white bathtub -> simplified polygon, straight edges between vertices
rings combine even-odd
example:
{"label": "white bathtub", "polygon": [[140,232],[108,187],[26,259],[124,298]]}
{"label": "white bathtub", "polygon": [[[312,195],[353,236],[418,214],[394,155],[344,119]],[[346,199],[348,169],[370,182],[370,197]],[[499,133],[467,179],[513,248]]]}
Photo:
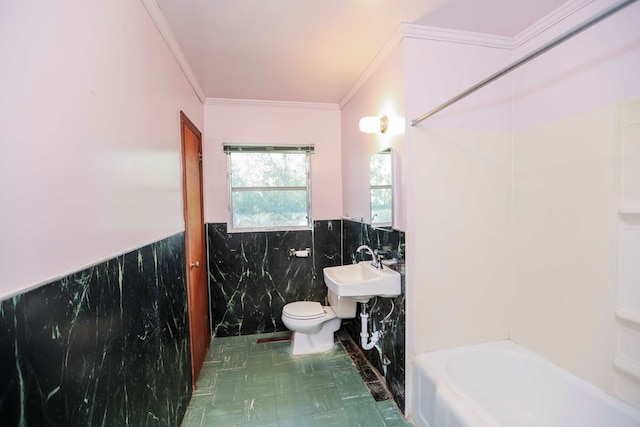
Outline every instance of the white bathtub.
{"label": "white bathtub", "polygon": [[640,427],[640,412],[605,393],[599,389],[552,364],[546,360],[510,341],[500,341],[426,353],[415,359],[412,413],[415,422],[421,427],[495,427]]}

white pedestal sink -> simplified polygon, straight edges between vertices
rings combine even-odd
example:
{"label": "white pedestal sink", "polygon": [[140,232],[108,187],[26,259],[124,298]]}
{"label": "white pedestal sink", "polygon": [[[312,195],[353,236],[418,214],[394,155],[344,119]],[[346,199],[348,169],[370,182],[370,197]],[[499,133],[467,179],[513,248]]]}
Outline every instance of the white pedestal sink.
{"label": "white pedestal sink", "polygon": [[324,268],[323,272],[325,283],[330,290],[335,294],[341,297],[346,297],[362,303],[365,303],[375,296],[390,297],[395,297],[401,294],[401,284],[400,273],[385,266],[379,269],[371,265],[371,261],[362,261],[357,264],[329,267]]}

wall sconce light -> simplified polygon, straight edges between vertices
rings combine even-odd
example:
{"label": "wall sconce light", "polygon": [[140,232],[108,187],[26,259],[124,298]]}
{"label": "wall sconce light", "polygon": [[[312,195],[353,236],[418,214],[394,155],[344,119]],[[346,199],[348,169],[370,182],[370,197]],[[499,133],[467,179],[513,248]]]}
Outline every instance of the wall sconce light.
{"label": "wall sconce light", "polygon": [[380,132],[384,134],[387,130],[389,122],[386,115],[381,117],[377,117],[369,116],[361,118],[359,122],[359,130],[362,132],[371,134]]}

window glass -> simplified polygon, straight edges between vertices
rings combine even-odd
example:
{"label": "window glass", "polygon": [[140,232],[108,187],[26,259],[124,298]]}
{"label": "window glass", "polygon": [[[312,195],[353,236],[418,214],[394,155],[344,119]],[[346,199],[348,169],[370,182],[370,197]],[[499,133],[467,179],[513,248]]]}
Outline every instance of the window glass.
{"label": "window glass", "polygon": [[309,152],[290,152],[260,151],[254,147],[251,152],[235,151],[228,152],[229,162],[231,229],[270,229],[305,228],[309,226],[310,211],[309,182]]}
{"label": "window glass", "polygon": [[306,153],[280,153],[239,152],[231,154],[232,187],[282,187],[291,186],[306,187],[307,175],[307,157]]}

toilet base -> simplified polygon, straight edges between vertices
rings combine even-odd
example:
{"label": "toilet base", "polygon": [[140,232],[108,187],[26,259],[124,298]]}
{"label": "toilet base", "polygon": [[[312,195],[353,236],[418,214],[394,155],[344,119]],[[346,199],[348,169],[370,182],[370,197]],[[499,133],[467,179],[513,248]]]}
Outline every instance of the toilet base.
{"label": "toilet base", "polygon": [[340,328],[341,322],[341,318],[334,318],[324,323],[318,332],[313,333],[293,332],[292,336],[291,351],[293,355],[298,355],[319,353],[331,350],[334,346],[334,333]]}

